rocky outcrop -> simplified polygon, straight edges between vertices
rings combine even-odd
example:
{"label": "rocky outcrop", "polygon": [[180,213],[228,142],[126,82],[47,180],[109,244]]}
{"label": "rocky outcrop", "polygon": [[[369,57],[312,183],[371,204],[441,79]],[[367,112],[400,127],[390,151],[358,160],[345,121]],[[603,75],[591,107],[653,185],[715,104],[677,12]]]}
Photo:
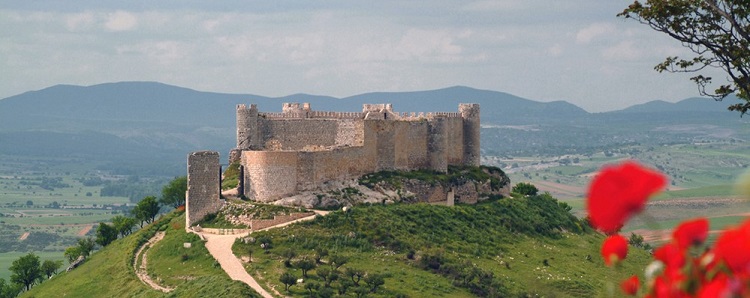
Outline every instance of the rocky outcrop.
{"label": "rocky outcrop", "polygon": [[308,208],[333,209],[363,203],[390,203],[395,202],[418,203],[417,202],[453,205],[455,203],[473,204],[488,198],[510,196],[510,180],[500,168],[483,167],[451,167],[447,173],[424,171],[398,172],[381,172],[365,175],[358,180],[343,181],[324,186],[317,190],[305,192],[278,200],[273,204],[288,206],[298,206]]}

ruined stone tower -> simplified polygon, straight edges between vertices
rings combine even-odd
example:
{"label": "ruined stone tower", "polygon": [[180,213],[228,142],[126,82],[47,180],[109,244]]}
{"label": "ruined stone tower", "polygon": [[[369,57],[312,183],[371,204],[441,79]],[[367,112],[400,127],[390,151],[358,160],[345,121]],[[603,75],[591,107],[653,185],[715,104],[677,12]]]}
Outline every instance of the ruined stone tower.
{"label": "ruined stone tower", "polygon": [[480,151],[480,108],[479,104],[459,104],[459,111],[463,120],[463,130],[464,162],[466,165],[479,166],[481,154]]}
{"label": "ruined stone tower", "polygon": [[223,206],[224,202],[220,196],[221,174],[221,169],[218,152],[210,151],[200,151],[188,154],[187,169],[187,174],[188,186],[186,194],[186,226],[189,227],[204,218],[207,214],[216,212]]}

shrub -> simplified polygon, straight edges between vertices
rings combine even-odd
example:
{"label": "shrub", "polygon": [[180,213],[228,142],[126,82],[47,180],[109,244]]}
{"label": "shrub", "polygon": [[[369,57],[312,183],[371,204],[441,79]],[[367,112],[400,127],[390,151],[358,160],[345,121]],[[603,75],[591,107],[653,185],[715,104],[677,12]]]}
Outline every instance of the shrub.
{"label": "shrub", "polygon": [[515,193],[525,196],[532,196],[537,195],[538,191],[538,190],[533,184],[521,182],[522,183],[518,183],[512,188],[512,192]]}

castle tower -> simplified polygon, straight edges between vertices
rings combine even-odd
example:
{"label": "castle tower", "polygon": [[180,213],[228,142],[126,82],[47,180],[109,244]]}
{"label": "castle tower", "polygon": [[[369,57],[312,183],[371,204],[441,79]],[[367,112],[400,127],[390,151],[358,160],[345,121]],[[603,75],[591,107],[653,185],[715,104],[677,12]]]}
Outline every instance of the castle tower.
{"label": "castle tower", "polygon": [[446,127],[445,118],[437,117],[431,120],[428,129],[429,131],[428,144],[429,166],[431,170],[442,172],[447,172],[448,163],[447,156],[447,144],[448,142],[446,134]]}
{"label": "castle tower", "polygon": [[217,212],[222,207],[224,202],[220,199],[221,175],[221,168],[219,160],[219,153],[212,151],[201,151],[188,154],[187,171],[186,214],[186,227],[189,227],[201,220],[208,214]]}
{"label": "castle tower", "polygon": [[256,104],[251,104],[248,109],[244,104],[241,104],[237,106],[237,149],[243,150],[250,149],[256,149],[260,147],[260,140],[258,128],[258,112]]}
{"label": "castle tower", "polygon": [[479,104],[467,104],[463,103],[459,105],[459,112],[463,118],[464,152],[464,164],[472,166],[480,166],[480,109]]}
{"label": "castle tower", "polygon": [[300,103],[282,103],[282,113],[292,115],[295,117],[308,118],[309,114],[311,110],[311,105],[308,103],[303,103],[301,106]]}

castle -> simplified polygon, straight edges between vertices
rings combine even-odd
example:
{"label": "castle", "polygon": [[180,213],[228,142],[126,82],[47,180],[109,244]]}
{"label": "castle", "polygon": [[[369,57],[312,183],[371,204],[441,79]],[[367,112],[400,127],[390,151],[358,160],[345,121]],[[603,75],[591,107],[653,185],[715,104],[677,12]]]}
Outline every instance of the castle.
{"label": "castle", "polygon": [[[448,165],[465,165],[480,166],[480,110],[478,104],[460,104],[457,112],[417,113],[402,113],[394,112],[391,104],[364,104],[362,112],[333,112],[312,110],[309,103],[284,103],[282,113],[269,113],[259,112],[256,105],[247,106],[242,104],[237,106],[237,147],[230,152],[230,163],[240,162],[240,178],[238,193],[254,201],[269,202],[304,191],[313,190],[328,182],[355,179],[366,174],[384,170],[404,170],[429,169],[446,173]],[[216,172],[220,171],[218,152],[193,152],[188,158],[188,180],[187,205],[188,225],[192,225],[206,214],[218,211],[220,187]]]}

